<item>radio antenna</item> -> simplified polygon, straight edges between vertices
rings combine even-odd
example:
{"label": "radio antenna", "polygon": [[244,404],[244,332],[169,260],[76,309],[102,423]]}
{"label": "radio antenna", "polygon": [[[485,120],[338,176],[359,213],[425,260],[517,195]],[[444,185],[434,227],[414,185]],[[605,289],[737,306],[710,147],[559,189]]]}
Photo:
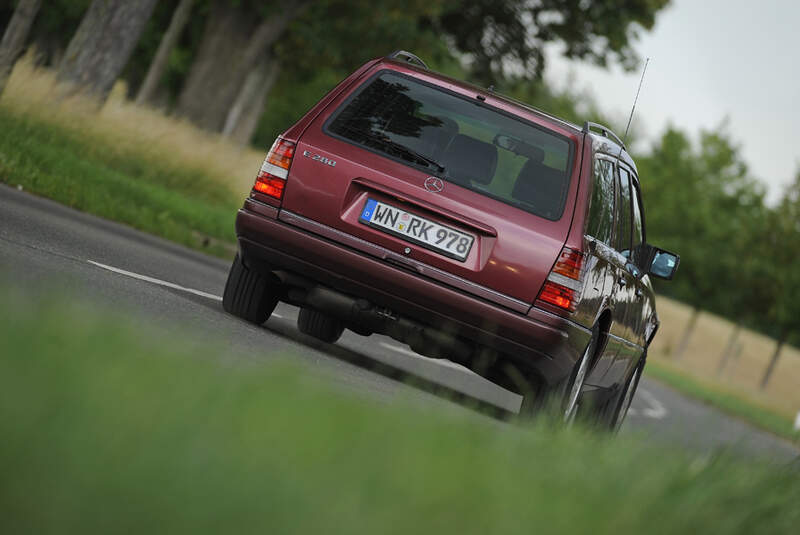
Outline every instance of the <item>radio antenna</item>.
{"label": "radio antenna", "polygon": [[626,144],[627,142],[627,137],[630,126],[633,118],[636,105],[637,104],[646,71],[650,59],[649,56],[646,60],[640,80],[636,95],[631,111],[623,138]]}

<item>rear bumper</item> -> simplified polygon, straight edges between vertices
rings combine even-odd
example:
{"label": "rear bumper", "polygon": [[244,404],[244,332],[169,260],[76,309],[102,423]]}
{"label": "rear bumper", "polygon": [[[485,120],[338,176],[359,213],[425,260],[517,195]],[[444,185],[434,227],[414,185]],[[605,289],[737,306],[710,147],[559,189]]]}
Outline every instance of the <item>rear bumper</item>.
{"label": "rear bumper", "polygon": [[494,349],[535,369],[547,383],[552,384],[561,380],[570,372],[589,340],[591,332],[574,322],[533,307],[525,314],[427,277],[406,267],[388,262],[286,222],[277,209],[248,200],[236,218],[236,231],[243,260],[247,264],[263,270],[292,272],[344,293],[363,298],[420,322],[456,333],[460,337]]}

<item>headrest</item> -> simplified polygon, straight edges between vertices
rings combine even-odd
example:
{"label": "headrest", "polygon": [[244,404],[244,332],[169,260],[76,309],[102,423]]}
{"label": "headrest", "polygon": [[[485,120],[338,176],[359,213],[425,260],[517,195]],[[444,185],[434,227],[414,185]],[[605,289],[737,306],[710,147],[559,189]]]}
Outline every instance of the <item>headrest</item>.
{"label": "headrest", "polygon": [[550,218],[557,217],[560,212],[567,182],[565,173],[556,169],[547,166],[534,160],[529,160],[522,168],[512,191],[512,198],[532,206],[537,214]]}
{"label": "headrest", "polygon": [[497,165],[498,157],[497,149],[493,144],[484,142],[462,134],[458,134],[453,139],[443,156],[441,164],[445,166],[447,176],[457,183],[468,184],[472,181],[487,185],[493,179]]}

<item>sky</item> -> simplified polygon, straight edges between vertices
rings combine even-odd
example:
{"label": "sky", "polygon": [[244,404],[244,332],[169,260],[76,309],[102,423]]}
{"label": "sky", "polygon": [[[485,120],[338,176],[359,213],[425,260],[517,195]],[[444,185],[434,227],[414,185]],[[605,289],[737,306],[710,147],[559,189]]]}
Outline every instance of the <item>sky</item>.
{"label": "sky", "polygon": [[[767,185],[769,202],[777,201],[800,167],[800,54],[800,2],[787,0],[673,0],[669,7],[659,13],[654,28],[649,32],[642,31],[634,47],[642,58],[650,57],[634,121],[647,142],[658,138],[668,124],[672,124],[696,136],[701,129],[716,129],[727,119],[727,132],[738,146],[751,174]],[[638,87],[641,70],[628,74],[618,67],[605,70],[580,62],[567,60],[550,49],[545,77],[559,88],[570,82],[592,92],[601,108],[626,122]]]}

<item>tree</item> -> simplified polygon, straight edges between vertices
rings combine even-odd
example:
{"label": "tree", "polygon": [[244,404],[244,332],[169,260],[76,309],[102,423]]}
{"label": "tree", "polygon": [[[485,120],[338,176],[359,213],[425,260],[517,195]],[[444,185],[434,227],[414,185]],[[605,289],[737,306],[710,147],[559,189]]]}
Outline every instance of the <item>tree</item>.
{"label": "tree", "polygon": [[668,4],[670,0],[621,0],[610,2],[567,0],[476,0],[465,2],[452,0],[441,18],[431,20],[430,24],[451,39],[456,48],[468,57],[473,79],[486,85],[495,84],[505,79],[508,74],[520,68],[529,76],[540,80],[545,66],[544,46],[548,43],[561,43],[564,56],[573,59],[585,59],[604,66],[611,60],[619,61],[625,68],[634,68],[639,60],[630,43],[637,37],[637,28],[652,29],[656,14]]}
{"label": "tree", "polygon": [[662,288],[665,292],[693,305],[693,313],[673,355],[678,359],[687,347],[701,310],[708,310],[744,321],[771,305],[768,297],[744,290],[752,281],[753,276],[765,267],[748,250],[763,236],[758,230],[764,228],[763,188],[749,176],[747,168],[738,155],[738,149],[727,137],[723,126],[719,132],[701,132],[699,147],[694,148],[685,133],[669,128],[649,155],[637,160],[646,204],[648,240],[682,255],[681,268],[678,278]]}
{"label": "tree", "polygon": [[41,4],[41,0],[20,0],[0,42],[0,94],[2,94],[14,64],[22,51],[29,32]]}
{"label": "tree", "polygon": [[800,293],[800,272],[795,263],[800,256],[800,170],[798,172],[793,183],[786,191],[779,205],[771,214],[768,245],[763,252],[774,267],[774,276],[769,280],[774,291],[774,305],[767,318],[777,337],[776,346],[761,382],[761,389],[766,388],[778,362],[783,348],[788,341],[800,331],[800,302],[797,298]]}
{"label": "tree", "polygon": [[222,134],[239,144],[244,145],[250,142],[257,127],[260,117],[263,112],[266,99],[280,72],[281,65],[270,56],[265,54],[248,74],[232,106],[227,115]]}
{"label": "tree", "polygon": [[67,83],[75,89],[82,89],[104,101],[128,60],[155,5],[156,0],[93,0],[68,46],[58,72],[59,81]]}
{"label": "tree", "polygon": [[157,89],[158,84],[165,72],[170,52],[172,51],[189,19],[191,14],[191,9],[195,0],[181,0],[174,12],[168,28],[161,41],[143,82],[137,94],[136,103],[143,104],[149,101]]}
{"label": "tree", "polygon": [[259,58],[268,53],[268,49],[282,34],[290,22],[310,4],[310,0],[281,0],[278,6],[264,6],[257,3],[239,2],[234,5],[225,0],[214,0],[211,5],[202,41],[178,101],[177,112],[203,128],[218,132],[222,130],[229,112],[240,92],[250,70],[256,66]]}

